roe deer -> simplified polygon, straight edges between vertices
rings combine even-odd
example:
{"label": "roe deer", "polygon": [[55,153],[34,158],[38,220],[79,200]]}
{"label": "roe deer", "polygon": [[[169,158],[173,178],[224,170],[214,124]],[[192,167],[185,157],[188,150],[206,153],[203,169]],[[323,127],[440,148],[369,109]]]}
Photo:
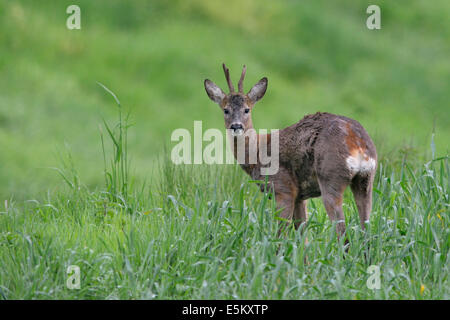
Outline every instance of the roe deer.
{"label": "roe deer", "polygon": [[[273,188],[277,207],[282,210],[281,217],[291,222],[293,218],[297,229],[307,218],[307,199],[321,196],[327,213],[331,221],[335,222],[338,237],[345,233],[345,223],[342,202],[344,191],[349,184],[356,202],[362,229],[368,223],[372,205],[372,189],[377,163],[377,155],[375,145],[363,127],[355,120],[342,116],[326,113],[319,112],[306,116],[298,122],[279,131],[279,169],[276,174],[267,176],[268,180]],[[209,98],[220,106],[224,113],[226,128],[233,132],[234,139],[253,128],[251,111],[257,101],[264,97],[269,80],[265,77],[255,84],[247,94],[243,94],[243,82],[246,70],[244,66],[238,85],[238,92],[235,92],[228,69],[223,63],[223,68],[230,92],[226,94],[210,80],[206,79],[204,85]],[[258,171],[261,165],[258,161],[256,164],[240,163],[242,169],[254,179],[264,181],[265,177]],[[267,143],[270,144],[270,135],[266,135]],[[236,148],[233,149],[236,158]]]}

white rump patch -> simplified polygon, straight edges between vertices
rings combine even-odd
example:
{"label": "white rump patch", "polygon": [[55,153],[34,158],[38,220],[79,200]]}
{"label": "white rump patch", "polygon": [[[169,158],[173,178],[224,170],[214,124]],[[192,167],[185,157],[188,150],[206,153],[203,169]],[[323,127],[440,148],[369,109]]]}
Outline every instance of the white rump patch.
{"label": "white rump patch", "polygon": [[346,162],[349,169],[353,174],[360,173],[369,172],[373,171],[376,167],[376,162],[374,158],[369,157],[365,154],[358,153],[358,155],[356,156],[351,156],[347,157]]}

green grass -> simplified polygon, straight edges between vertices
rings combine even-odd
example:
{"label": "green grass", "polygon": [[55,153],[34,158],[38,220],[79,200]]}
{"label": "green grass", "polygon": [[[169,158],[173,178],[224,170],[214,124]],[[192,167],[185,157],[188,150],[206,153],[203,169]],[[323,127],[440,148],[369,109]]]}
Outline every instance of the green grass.
{"label": "green grass", "polygon": [[[450,29],[448,1],[395,3],[391,1],[377,1],[382,10],[382,30],[370,31],[365,28],[365,8],[374,1],[245,1],[175,1],[87,1],[76,1],[82,9],[82,30],[70,31],[65,28],[65,8],[74,1],[23,1],[0,2],[0,197],[3,207],[0,212],[0,298],[9,299],[259,299],[450,299],[449,266],[449,182],[448,145],[450,130],[448,111],[450,72]],[[223,128],[223,117],[204,92],[203,81],[207,77],[226,88],[220,64],[226,61],[235,82],[244,63],[248,68],[245,89],[266,75],[269,79],[269,91],[252,113],[256,128],[282,128],[317,110],[342,114],[360,121],[375,141],[380,161],[375,183],[373,211],[369,231],[362,233],[351,192],[345,194],[344,208],[351,247],[346,255],[318,198],[308,203],[310,217],[303,234],[290,229],[286,237],[277,237],[278,220],[274,202],[261,192],[236,165],[214,166],[174,166],[167,158],[172,130],[179,128],[193,129],[193,120],[203,120],[203,128]],[[68,265],[81,267],[81,290],[71,290],[66,287]],[[378,264],[381,271],[381,290],[367,289],[367,267]],[[101,83],[118,94],[127,107],[114,106],[112,96],[96,83]],[[120,111],[119,123],[113,124]]]}
{"label": "green grass", "polygon": [[[277,238],[274,203],[246,181],[239,168],[174,168],[169,164],[165,169],[164,180],[159,182],[160,189],[131,195],[130,203],[112,202],[105,191],[94,192],[82,187],[38,201],[31,201],[17,207],[11,202],[0,216],[0,290],[6,299],[285,299],[450,299],[449,266],[448,159],[434,162],[414,170],[405,165],[403,178],[383,172],[376,181],[375,197],[370,229],[365,235],[360,230],[354,202],[348,196],[344,202],[351,247],[344,259],[342,244],[337,242],[334,231],[319,200],[312,200],[309,205],[310,218],[306,229],[309,245],[304,246],[303,235],[292,230],[286,238]],[[81,267],[81,290],[70,290],[65,287],[67,267],[73,264]],[[379,265],[381,272],[381,290],[371,290],[366,287],[368,265]]]}

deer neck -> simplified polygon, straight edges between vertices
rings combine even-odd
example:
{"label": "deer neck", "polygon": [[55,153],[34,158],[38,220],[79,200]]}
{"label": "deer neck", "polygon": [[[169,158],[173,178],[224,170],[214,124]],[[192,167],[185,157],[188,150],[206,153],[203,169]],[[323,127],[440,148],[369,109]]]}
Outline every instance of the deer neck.
{"label": "deer neck", "polygon": [[[234,157],[238,162],[244,171],[251,176],[253,176],[252,172],[259,168],[261,164],[259,160],[259,154],[260,140],[263,135],[268,146],[270,150],[270,134],[257,134],[253,127],[251,120],[243,135],[239,136],[233,136],[229,133],[229,137],[231,144]],[[245,149],[245,159],[244,163],[239,162],[238,155],[238,150],[239,144],[241,144],[244,143]],[[251,151],[255,153],[256,161],[250,161],[250,155]],[[255,137],[251,138],[251,129]]]}

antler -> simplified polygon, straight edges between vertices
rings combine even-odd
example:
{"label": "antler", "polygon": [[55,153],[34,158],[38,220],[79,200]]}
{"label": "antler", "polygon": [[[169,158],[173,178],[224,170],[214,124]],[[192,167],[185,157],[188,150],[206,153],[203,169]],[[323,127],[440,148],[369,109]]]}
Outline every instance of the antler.
{"label": "antler", "polygon": [[223,68],[228,85],[230,92],[231,93],[235,92],[234,91],[234,87],[230,78],[229,70],[225,65],[223,62]]}
{"label": "antler", "polygon": [[242,72],[238,85],[238,89],[240,93],[243,93],[243,82],[245,75],[246,71],[246,67],[244,64]]}

